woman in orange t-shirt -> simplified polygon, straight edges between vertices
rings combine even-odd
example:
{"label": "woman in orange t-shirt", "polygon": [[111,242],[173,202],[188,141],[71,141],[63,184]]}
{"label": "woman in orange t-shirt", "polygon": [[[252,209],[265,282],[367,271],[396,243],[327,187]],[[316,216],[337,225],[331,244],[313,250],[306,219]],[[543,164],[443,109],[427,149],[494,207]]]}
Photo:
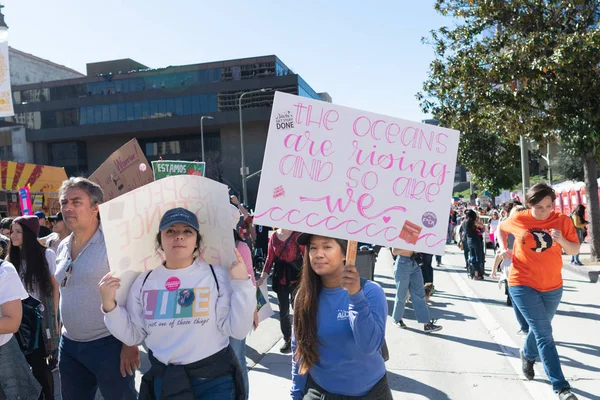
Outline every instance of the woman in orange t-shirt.
{"label": "woman in orange t-shirt", "polygon": [[[553,211],[553,204],[556,198],[553,188],[541,183],[533,186],[527,193],[526,202],[528,209],[514,213],[499,225],[499,253],[506,260],[512,259],[513,264],[509,280],[509,287],[511,298],[523,315],[530,327],[524,346],[520,351],[523,373],[528,380],[535,378],[533,366],[538,357],[542,362],[546,373],[550,380],[554,390],[561,400],[573,400],[578,399],[571,391],[562,371],[559,358],[552,334],[551,322],[561,300],[563,288],[561,269],[563,265],[562,250],[571,255],[578,254],[580,245],[574,226],[569,217]],[[507,250],[507,234],[513,234],[515,238],[513,253]]]}

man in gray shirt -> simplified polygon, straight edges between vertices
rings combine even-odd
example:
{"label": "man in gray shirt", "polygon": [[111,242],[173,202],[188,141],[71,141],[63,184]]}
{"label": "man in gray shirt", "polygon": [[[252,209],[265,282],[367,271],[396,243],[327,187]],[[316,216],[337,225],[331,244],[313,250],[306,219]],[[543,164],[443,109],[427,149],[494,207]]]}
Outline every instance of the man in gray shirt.
{"label": "man in gray shirt", "polygon": [[105,399],[126,400],[137,398],[134,384],[134,373],[139,364],[139,350],[135,347],[127,347],[111,335],[104,323],[98,284],[104,275],[109,272],[109,267],[103,233],[99,218],[99,205],[103,200],[103,193],[101,187],[85,178],[71,178],[63,182],[59,192],[63,221],[72,232],[58,247],[56,272],[55,277],[60,285],[60,312],[63,324],[59,353],[59,367],[63,400],[93,400],[98,388]]}

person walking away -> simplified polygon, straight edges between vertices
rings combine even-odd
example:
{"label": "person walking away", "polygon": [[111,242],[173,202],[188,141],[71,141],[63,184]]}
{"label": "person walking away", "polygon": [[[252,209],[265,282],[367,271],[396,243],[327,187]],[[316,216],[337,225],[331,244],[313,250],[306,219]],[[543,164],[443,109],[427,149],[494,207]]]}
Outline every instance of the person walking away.
{"label": "person walking away", "polygon": [[[528,209],[514,213],[499,225],[500,253],[505,260],[512,259],[513,264],[509,279],[509,289],[512,299],[523,315],[530,327],[524,346],[520,351],[523,374],[531,381],[534,377],[534,364],[536,359],[540,358],[553,389],[557,393],[560,400],[576,400],[577,396],[572,391],[563,374],[559,357],[553,336],[551,323],[561,300],[563,289],[561,270],[563,265],[562,258],[562,250],[572,256],[579,252],[580,245],[574,225],[569,217],[554,211],[553,207],[556,196],[554,190],[545,184],[540,183],[535,185],[527,192],[526,201]],[[506,237],[510,233],[515,236],[513,252],[509,252]]]}
{"label": "person walking away", "polygon": [[[31,354],[26,354],[26,358],[32,369],[34,375],[42,387],[42,391],[45,400],[54,400],[54,381],[50,365],[56,365],[59,335],[58,324],[59,286],[54,277],[56,265],[56,256],[54,252],[39,243],[37,239],[40,227],[38,216],[24,216],[16,218],[13,222],[11,230],[11,240],[7,260],[14,265],[29,295],[42,303],[44,312],[44,316],[38,340],[38,345]],[[49,356],[51,363],[46,363]]]}
{"label": "person walking away", "polygon": [[126,307],[116,303],[116,291],[120,285],[120,279],[112,277],[111,273],[106,274],[99,283],[104,319],[110,331],[120,340],[129,345],[137,345],[143,342],[147,345],[151,368],[142,378],[139,399],[177,400],[182,399],[231,399],[242,400],[246,397],[239,363],[230,345],[229,337],[244,339],[252,327],[253,313],[256,308],[256,292],[238,249],[234,249],[236,260],[230,269],[208,264],[199,257],[202,250],[202,237],[199,232],[199,223],[195,214],[184,208],[175,208],[166,212],[161,219],[156,237],[157,249],[163,253],[165,261],[154,269],[143,273],[135,280],[128,293]]}
{"label": "person walking away", "polygon": [[392,396],[381,351],[384,342],[387,313],[387,303],[383,289],[377,283],[361,279],[355,266],[345,264],[347,241],[302,233],[297,238],[297,243],[306,248],[303,268],[295,304],[292,368],[291,400],[344,399],[391,400]]}
{"label": "person walking away", "polygon": [[95,183],[83,178],[71,178],[63,182],[58,192],[64,221],[72,233],[58,247],[55,277],[60,287],[60,314],[63,324],[59,350],[59,364],[62,400],[93,400],[98,389],[105,399],[132,400],[137,397],[134,385],[134,374],[139,365],[139,349],[135,347],[127,347],[112,335],[105,324],[103,314],[99,306],[101,299],[97,287],[98,283],[109,270],[108,260],[102,227],[99,220],[99,206],[103,201],[103,190]]}
{"label": "person walking away", "polygon": [[268,275],[272,267],[274,269],[272,281],[272,285],[273,289],[277,294],[279,304],[280,322],[280,327],[284,339],[284,343],[279,352],[286,354],[291,352],[291,335],[292,331],[289,307],[294,305],[294,298],[301,272],[302,262],[302,257],[304,250],[303,246],[297,243],[297,237],[301,234],[290,230],[282,229],[278,229],[273,235],[269,244],[268,252],[264,270],[258,282],[258,287],[260,287]]}
{"label": "person walking away", "polygon": [[469,268],[469,275],[470,279],[483,280],[483,260],[484,254],[482,249],[483,245],[480,235],[480,227],[478,223],[478,217],[476,212],[472,210],[466,210],[465,235],[467,239],[467,244],[469,248],[470,257]]}
{"label": "person walking away", "polygon": [[[585,206],[579,204],[575,209],[571,215],[577,234],[580,245],[583,243],[587,234],[587,226],[589,222],[585,220]],[[579,258],[579,253],[571,257],[571,265],[583,266]]]}
{"label": "person walking away", "polygon": [[426,302],[423,277],[417,261],[419,254],[409,250],[393,249],[393,254],[398,256],[395,261],[394,274],[395,282],[397,290],[392,315],[395,325],[406,330],[407,326],[403,321],[403,316],[405,308],[407,291],[410,291],[411,299],[416,317],[418,322],[423,324],[425,333],[429,333],[436,332],[442,329],[442,326],[436,325],[434,320],[431,319],[429,309]]}
{"label": "person walking away", "polygon": [[14,335],[19,329],[22,318],[22,300],[29,297],[14,266],[9,262],[0,259],[0,399],[38,400],[41,393],[41,386],[33,375]]}

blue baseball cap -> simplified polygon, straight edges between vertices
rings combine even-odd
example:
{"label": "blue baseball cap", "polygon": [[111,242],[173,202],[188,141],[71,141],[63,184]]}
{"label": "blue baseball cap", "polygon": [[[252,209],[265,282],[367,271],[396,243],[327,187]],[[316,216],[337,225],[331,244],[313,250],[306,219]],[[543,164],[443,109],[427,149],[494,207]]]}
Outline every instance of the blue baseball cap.
{"label": "blue baseball cap", "polygon": [[171,209],[166,212],[161,219],[159,226],[159,230],[162,231],[168,228],[177,223],[182,223],[187,225],[193,228],[197,231],[199,231],[199,223],[197,218],[195,214],[184,208],[179,207],[177,208]]}
{"label": "blue baseball cap", "polygon": [[33,214],[40,219],[46,219],[46,215],[42,212],[40,211],[36,212]]}

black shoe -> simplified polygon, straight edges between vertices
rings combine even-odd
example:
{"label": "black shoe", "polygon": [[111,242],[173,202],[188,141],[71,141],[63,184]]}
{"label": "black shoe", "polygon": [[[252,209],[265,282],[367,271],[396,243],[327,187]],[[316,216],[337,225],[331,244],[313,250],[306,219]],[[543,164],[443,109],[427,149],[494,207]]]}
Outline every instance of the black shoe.
{"label": "black shoe", "polygon": [[283,354],[286,354],[291,353],[291,341],[285,341],[284,345],[280,348],[280,352]]}
{"label": "black shoe", "polygon": [[578,400],[578,397],[574,394],[571,392],[571,388],[569,387],[565,387],[567,388],[564,388],[558,392],[558,396],[560,400]]}
{"label": "black shoe", "polygon": [[431,333],[436,332],[442,330],[443,327],[438,325],[435,325],[435,320],[431,320],[433,321],[426,323],[424,327],[424,332],[427,333]]}
{"label": "black shoe", "polygon": [[522,365],[522,370],[525,376],[528,380],[533,380],[535,376],[534,367],[535,361],[528,360],[525,356],[524,353],[523,349],[520,349],[519,352]]}
{"label": "black shoe", "polygon": [[404,323],[402,319],[398,321],[394,321],[394,325],[397,327],[404,329],[407,329],[407,325]]}

